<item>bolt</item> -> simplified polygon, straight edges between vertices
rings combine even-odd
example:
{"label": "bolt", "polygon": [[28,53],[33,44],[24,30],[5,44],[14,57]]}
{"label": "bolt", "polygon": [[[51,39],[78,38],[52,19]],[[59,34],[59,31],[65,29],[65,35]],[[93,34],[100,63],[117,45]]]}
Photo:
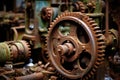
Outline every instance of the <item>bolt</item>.
{"label": "bolt", "polygon": [[78,65],[74,65],[74,68],[77,69],[78,67]]}
{"label": "bolt", "polygon": [[43,63],[40,61],[39,60],[38,65],[41,65]]}
{"label": "bolt", "polygon": [[75,47],[73,50],[74,51],[76,51]]}
{"label": "bolt", "polygon": [[30,30],[33,30],[34,29],[34,25],[32,23],[29,27]]}
{"label": "bolt", "polygon": [[58,49],[58,52],[62,51],[60,50],[62,49]]}
{"label": "bolt", "polygon": [[85,46],[82,46],[82,50],[85,50]]}
{"label": "bolt", "polygon": [[71,41],[67,40],[67,44],[68,43]]}

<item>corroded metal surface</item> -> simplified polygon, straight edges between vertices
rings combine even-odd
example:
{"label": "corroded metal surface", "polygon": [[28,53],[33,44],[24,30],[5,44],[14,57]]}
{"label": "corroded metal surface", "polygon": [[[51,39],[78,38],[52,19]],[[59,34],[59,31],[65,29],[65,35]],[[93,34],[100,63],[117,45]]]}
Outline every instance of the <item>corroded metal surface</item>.
{"label": "corroded metal surface", "polygon": [[[0,14],[0,42],[1,40],[0,47],[0,80],[103,80],[110,79],[119,80],[120,70],[120,46],[119,42],[120,42],[119,36],[120,32],[120,18],[119,14],[120,6],[119,8],[120,0],[25,0],[25,15],[9,13],[7,15],[6,12]],[[25,20],[22,19],[25,17]]]}
{"label": "corroded metal surface", "polygon": [[24,76],[16,77],[15,80],[40,80],[45,76],[41,73],[32,73],[34,74]]}
{"label": "corroded metal surface", "polygon": [[[82,78],[86,79],[91,77],[103,60],[105,44],[100,30],[96,23],[94,21],[83,14],[81,13],[64,13],[58,17],[53,23],[51,23],[48,34],[47,41],[47,50],[49,54],[48,54],[53,65],[61,74],[71,79],[75,79]],[[64,28],[64,30],[61,29]],[[88,72],[89,70],[89,74]]]}
{"label": "corroded metal surface", "polygon": [[0,44],[0,48],[1,46],[0,50],[1,48],[0,53],[1,57],[0,55],[1,59],[0,57],[0,62],[4,62],[12,60],[14,61],[19,60],[23,60],[24,58],[24,61],[26,57],[26,59],[30,57],[30,53],[31,53],[30,49],[30,45],[25,41],[21,40],[22,41],[18,41],[14,42],[15,41],[11,42],[4,42]]}

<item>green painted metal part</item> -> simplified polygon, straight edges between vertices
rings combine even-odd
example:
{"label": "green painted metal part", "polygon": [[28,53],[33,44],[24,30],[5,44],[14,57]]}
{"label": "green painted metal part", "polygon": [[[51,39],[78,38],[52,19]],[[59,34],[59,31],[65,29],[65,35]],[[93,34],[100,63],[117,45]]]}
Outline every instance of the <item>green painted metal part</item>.
{"label": "green painted metal part", "polygon": [[23,40],[18,40],[20,41],[15,41],[1,42],[0,45],[0,63],[6,62],[9,61],[14,61],[14,62],[18,61],[22,61],[27,60],[30,56],[31,51],[29,50],[31,50],[28,43],[27,42]]}
{"label": "green painted metal part", "polygon": [[10,49],[8,45],[8,43],[7,45],[4,41],[3,43],[0,43],[0,62],[4,62],[10,60],[11,56]]}
{"label": "green painted metal part", "polygon": [[40,32],[47,32],[48,22],[44,22],[41,18],[40,16],[42,15],[40,13],[42,9],[43,8],[47,6],[50,6],[50,0],[49,1],[47,0],[36,0],[35,3],[35,19],[36,19],[38,23],[38,27]]}

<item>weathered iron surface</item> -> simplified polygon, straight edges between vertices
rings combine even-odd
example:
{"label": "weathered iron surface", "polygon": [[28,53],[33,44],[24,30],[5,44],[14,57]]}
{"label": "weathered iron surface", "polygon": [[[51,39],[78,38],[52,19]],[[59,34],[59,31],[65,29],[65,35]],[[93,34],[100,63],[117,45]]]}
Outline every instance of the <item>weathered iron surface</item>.
{"label": "weathered iron surface", "polygon": [[103,80],[110,79],[119,80],[120,70],[120,43],[119,45],[120,39],[120,19],[120,14],[119,16],[120,10],[120,1],[118,0],[25,0],[25,15],[11,13],[5,14],[7,13],[1,13],[0,16],[0,66],[1,64],[0,71],[0,80]]}

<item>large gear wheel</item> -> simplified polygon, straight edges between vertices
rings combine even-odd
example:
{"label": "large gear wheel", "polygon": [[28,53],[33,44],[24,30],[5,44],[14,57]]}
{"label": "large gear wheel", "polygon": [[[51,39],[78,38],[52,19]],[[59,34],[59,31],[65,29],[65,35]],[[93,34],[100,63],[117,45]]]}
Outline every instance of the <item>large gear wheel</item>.
{"label": "large gear wheel", "polygon": [[90,78],[95,72],[104,59],[104,51],[105,45],[104,38],[101,32],[101,31],[95,22],[95,21],[90,18],[84,14],[79,12],[66,12],[62,14],[51,23],[48,33],[47,40],[47,48],[48,54],[52,64],[56,69],[58,72],[64,76],[69,79],[79,79],[86,80]]}

